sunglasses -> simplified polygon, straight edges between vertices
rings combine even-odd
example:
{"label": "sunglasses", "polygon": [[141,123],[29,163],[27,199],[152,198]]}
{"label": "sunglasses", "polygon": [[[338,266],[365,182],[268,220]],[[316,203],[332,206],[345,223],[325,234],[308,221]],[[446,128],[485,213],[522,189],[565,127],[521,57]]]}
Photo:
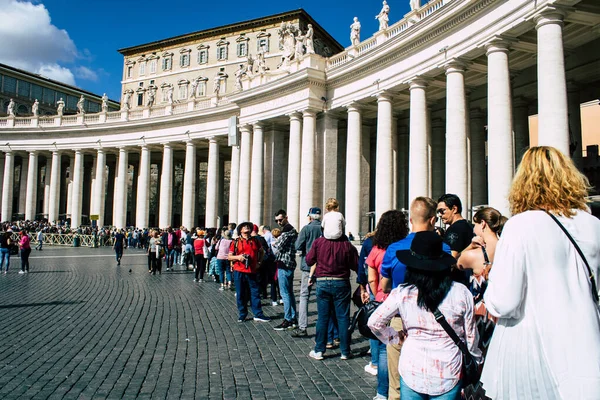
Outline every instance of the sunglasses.
{"label": "sunglasses", "polygon": [[276,222],[279,223],[283,221],[285,219],[275,219]]}
{"label": "sunglasses", "polygon": [[449,209],[445,208],[441,208],[437,210],[437,214],[443,214]]}

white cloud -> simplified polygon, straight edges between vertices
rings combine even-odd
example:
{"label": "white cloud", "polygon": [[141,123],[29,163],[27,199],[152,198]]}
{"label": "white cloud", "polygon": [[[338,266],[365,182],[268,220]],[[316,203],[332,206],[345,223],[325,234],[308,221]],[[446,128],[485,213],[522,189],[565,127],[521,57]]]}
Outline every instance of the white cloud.
{"label": "white cloud", "polygon": [[80,66],[75,68],[75,74],[77,77],[85,80],[94,81],[94,82],[98,80],[98,76],[96,72],[84,66]]}
{"label": "white cloud", "polygon": [[0,48],[0,62],[46,76],[50,78],[74,85],[75,83],[74,75],[70,69],[60,65],[60,63],[69,63],[77,59],[78,55],[77,48],[67,32],[53,25],[48,11],[43,4],[33,4],[29,2],[14,0],[0,0],[0,36],[2,44]]}

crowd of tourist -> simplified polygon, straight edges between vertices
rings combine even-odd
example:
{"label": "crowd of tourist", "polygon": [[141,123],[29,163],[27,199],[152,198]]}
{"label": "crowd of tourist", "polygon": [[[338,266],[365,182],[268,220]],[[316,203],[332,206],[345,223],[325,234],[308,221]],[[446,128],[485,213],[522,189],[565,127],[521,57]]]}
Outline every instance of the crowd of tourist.
{"label": "crowd of tourist", "polygon": [[[194,271],[194,283],[217,282],[221,291],[235,290],[238,323],[252,321],[270,322],[263,310],[264,299],[272,306],[284,305],[284,318],[272,327],[278,331],[290,331],[292,338],[307,338],[309,298],[314,291],[317,305],[315,344],[308,354],[312,359],[323,360],[327,352],[339,346],[340,360],[351,358],[351,304],[370,304],[370,360],[364,371],[377,377],[374,400],[483,398],[502,399],[596,399],[600,385],[600,314],[595,280],[600,264],[600,221],[590,214],[585,199],[591,187],[570,159],[552,147],[534,147],[525,153],[515,176],[509,196],[511,219],[490,206],[479,209],[472,218],[473,225],[463,218],[462,200],[453,194],[445,194],[436,201],[425,196],[412,199],[408,215],[395,209],[382,213],[374,231],[366,235],[360,253],[345,233],[345,221],[336,199],[327,199],[324,212],[316,206],[307,210],[307,223],[299,232],[289,222],[286,211],[281,209],[273,216],[278,228],[247,222],[233,223],[219,229],[211,228],[96,230],[96,235],[109,238],[119,266],[125,247],[145,249],[149,274],[156,275],[179,267]],[[2,226],[5,233],[0,237],[0,265],[7,273],[14,232],[19,232],[18,244],[21,251],[21,274],[29,271],[30,234],[41,235],[63,229],[43,224],[22,221]],[[295,298],[294,277],[300,279],[299,302]],[[355,273],[357,288],[352,296],[351,275]],[[439,219],[446,227],[440,231]]]}

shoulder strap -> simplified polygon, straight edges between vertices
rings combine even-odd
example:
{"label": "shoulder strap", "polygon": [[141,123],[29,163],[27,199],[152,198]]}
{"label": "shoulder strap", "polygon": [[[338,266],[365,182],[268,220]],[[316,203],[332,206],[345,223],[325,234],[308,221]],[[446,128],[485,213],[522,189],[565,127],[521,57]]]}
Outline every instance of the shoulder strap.
{"label": "shoulder strap", "polygon": [[552,214],[546,210],[542,210],[545,212],[552,218],[565,234],[574,246],[576,250],[582,259],[588,271],[588,276],[591,283],[592,295],[594,299],[596,304],[598,304],[599,300],[598,292],[594,275],[589,264],[582,251],[574,239],[566,229],[556,217]]}
{"label": "shoulder strap", "polygon": [[437,307],[433,313],[437,322],[438,322],[454,342],[465,356],[471,356],[465,344],[458,336],[452,327],[449,325],[444,316]]}
{"label": "shoulder strap", "polygon": [[481,247],[483,253],[484,259],[484,265],[489,265],[491,264],[486,250],[484,246]]}

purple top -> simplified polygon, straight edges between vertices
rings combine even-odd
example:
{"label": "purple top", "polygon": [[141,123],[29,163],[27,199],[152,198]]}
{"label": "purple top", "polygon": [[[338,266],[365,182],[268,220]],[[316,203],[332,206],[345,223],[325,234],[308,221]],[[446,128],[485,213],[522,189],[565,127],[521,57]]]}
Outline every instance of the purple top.
{"label": "purple top", "polygon": [[310,250],[305,259],[308,266],[316,264],[315,277],[336,277],[349,279],[351,270],[357,271],[358,257],[358,253],[356,247],[349,241],[345,235],[338,239],[332,240],[321,237],[314,241]]}
{"label": "purple top", "polygon": [[232,240],[223,238],[220,241],[218,249],[217,258],[219,260],[227,260],[230,247]]}

